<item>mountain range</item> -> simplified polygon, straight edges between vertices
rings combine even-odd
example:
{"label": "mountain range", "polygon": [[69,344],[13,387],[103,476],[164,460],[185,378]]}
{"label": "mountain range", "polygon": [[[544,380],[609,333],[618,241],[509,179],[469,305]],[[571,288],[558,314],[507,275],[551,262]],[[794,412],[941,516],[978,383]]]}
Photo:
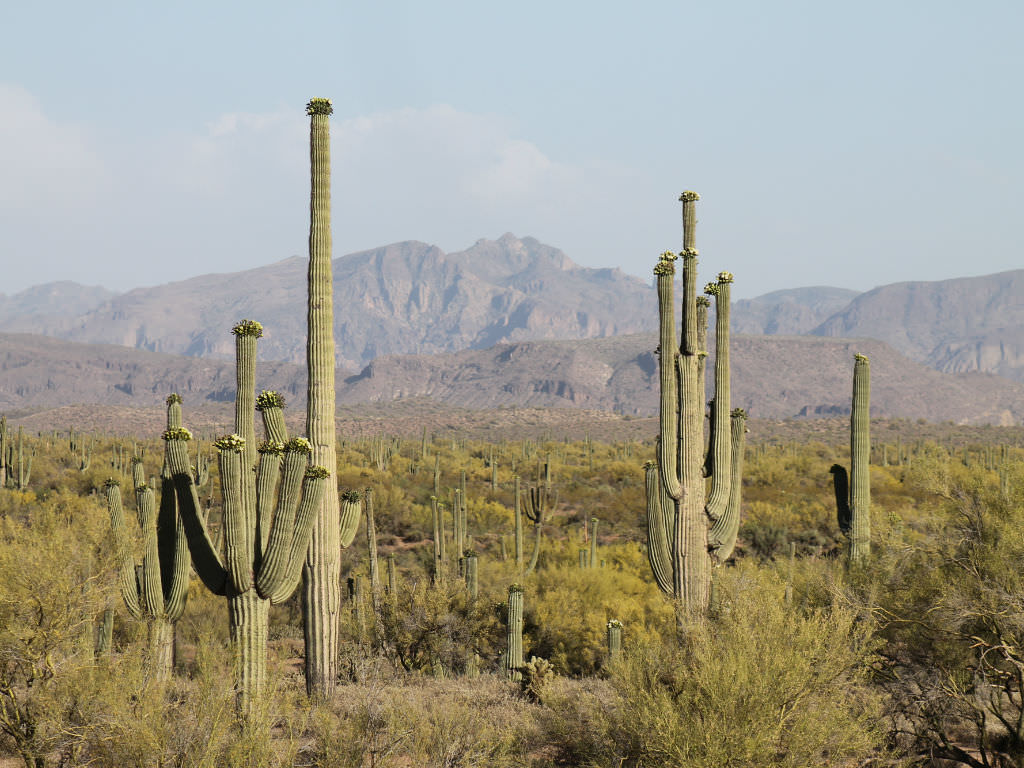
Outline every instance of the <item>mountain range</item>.
{"label": "mountain range", "polygon": [[[556,248],[508,234],[452,254],[421,242],[403,242],[334,259],[336,360],[339,370],[339,402],[382,401],[398,397],[429,397],[465,405],[569,405],[644,415],[653,411],[653,332],[656,324],[656,299],[651,284],[617,270],[580,268]],[[1024,415],[1019,399],[1024,367],[1024,269],[991,276],[886,285],[864,293],[828,286],[789,289],[733,303],[734,389],[739,403],[766,417],[829,415],[848,408],[850,350],[870,350],[875,376],[873,412],[896,416],[974,422],[1019,423]],[[297,257],[234,274],[213,274],[120,294],[66,282],[37,286],[10,297],[0,295],[0,411],[37,408],[72,402],[141,403],[178,388],[212,403],[229,398],[233,387],[231,326],[241,318],[259,319],[267,331],[260,348],[268,385],[301,397],[304,393],[305,329],[305,258]]]}

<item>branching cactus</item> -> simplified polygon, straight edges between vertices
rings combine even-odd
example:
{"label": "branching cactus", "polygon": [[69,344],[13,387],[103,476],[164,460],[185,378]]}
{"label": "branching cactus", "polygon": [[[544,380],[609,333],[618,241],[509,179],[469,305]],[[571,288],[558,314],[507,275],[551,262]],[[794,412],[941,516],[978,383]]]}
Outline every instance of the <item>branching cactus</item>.
{"label": "branching cactus", "polygon": [[526,569],[527,574],[533,571],[537,568],[541,546],[543,526],[548,513],[557,506],[557,493],[552,492],[550,461],[545,461],[541,469],[541,476],[537,486],[531,486],[528,490],[523,510],[530,521],[534,524],[535,534],[534,547],[530,562]]}
{"label": "branching cactus", "polygon": [[[141,565],[136,565],[132,556],[119,485],[115,479],[108,480],[104,486],[115,549],[121,594],[130,615],[137,620],[144,620],[147,625],[149,655],[155,678],[164,681],[172,675],[175,625],[182,615],[186,604],[191,563],[182,519],[179,514],[174,485],[165,460],[161,480],[161,498],[158,506],[153,491],[145,482],[141,459],[133,462],[133,480],[138,520],[143,540],[143,556]],[[191,434],[181,426],[181,397],[174,393],[167,398],[167,428],[163,435],[166,454],[172,442],[184,444],[191,439]]]}
{"label": "branching cactus", "polygon": [[[734,545],[738,523],[740,462],[733,462],[733,453],[742,450],[744,412],[730,410],[729,320],[730,291],[733,275],[724,271],[704,291],[716,302],[714,390],[707,454],[704,450],[705,370],[708,298],[697,296],[695,230],[697,193],[685,192],[680,196],[683,212],[683,249],[679,254],[664,252],[655,268],[659,306],[659,433],[656,462],[646,464],[648,554],[658,587],[676,599],[683,615],[708,609],[712,567],[727,558]],[[677,258],[682,259],[682,321],[680,339],[676,336],[674,286]],[[710,476],[710,494],[705,490]]]}
{"label": "branching cactus", "polygon": [[[327,468],[311,463],[311,444],[304,438],[289,439],[282,411],[284,400],[278,393],[266,392],[255,398],[254,376],[257,340],[263,333],[259,323],[244,321],[235,326],[237,384],[235,433],[215,440],[221,484],[225,541],[223,561],[206,527],[184,440],[167,438],[167,462],[174,480],[177,498],[196,572],[209,590],[228,599],[229,627],[235,658],[235,683],[241,713],[246,716],[265,681],[269,606],[286,600],[298,585],[318,509],[329,483]],[[255,433],[254,409],[259,409],[267,439],[254,449],[242,435]],[[239,401],[252,404],[248,412],[237,405]]]}
{"label": "branching cactus", "polygon": [[870,553],[870,370],[868,358],[857,353],[854,366],[850,437],[851,441],[851,463],[849,477],[845,468],[835,463],[830,470],[833,476],[839,527],[850,540],[850,563],[862,564]]}
{"label": "branching cactus", "polygon": [[507,615],[507,622],[506,671],[509,679],[515,681],[521,680],[523,663],[523,587],[517,584],[512,584],[508,590]]}

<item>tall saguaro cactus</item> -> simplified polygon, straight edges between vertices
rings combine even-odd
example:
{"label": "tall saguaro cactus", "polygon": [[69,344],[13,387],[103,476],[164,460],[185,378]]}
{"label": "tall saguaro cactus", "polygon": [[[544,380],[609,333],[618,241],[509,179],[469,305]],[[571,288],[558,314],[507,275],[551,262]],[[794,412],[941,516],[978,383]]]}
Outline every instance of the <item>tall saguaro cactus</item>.
{"label": "tall saguaro cactus", "polygon": [[867,356],[856,354],[854,367],[850,436],[851,442],[851,461],[849,477],[845,468],[838,464],[833,465],[830,470],[833,475],[838,520],[841,531],[850,538],[850,562],[856,564],[863,563],[870,553],[870,366]]}
{"label": "tall saguaro cactus", "polygon": [[[683,250],[678,254],[666,251],[655,268],[659,305],[659,368],[660,398],[657,461],[647,466],[647,515],[650,563],[659,587],[676,599],[683,613],[705,611],[709,604],[712,567],[727,558],[735,542],[739,497],[732,489],[739,481],[739,463],[733,461],[733,452],[741,449],[743,411],[731,411],[729,379],[729,308],[732,274],[722,271],[705,292],[714,299],[716,308],[714,394],[712,405],[707,456],[704,452],[705,371],[708,299],[697,297],[695,230],[697,193],[686,191],[680,197],[683,213]],[[681,339],[676,337],[674,287],[676,258],[682,258],[683,284]],[[706,494],[705,483],[710,475],[711,493]]]}
{"label": "tall saguaro cactus", "polygon": [[[313,98],[305,108],[310,118],[310,158],[311,180],[308,281],[308,308],[307,359],[308,381],[307,434],[312,446],[312,462],[335,472],[337,468],[335,421],[335,363],[330,195],[330,152],[329,117],[334,111],[329,99]],[[337,492],[324,493],[316,519],[303,573],[304,591],[303,612],[307,694],[318,698],[327,697],[336,685],[341,591],[340,580],[339,502]]]}
{"label": "tall saguaro cactus", "polygon": [[176,494],[196,572],[209,590],[228,599],[230,636],[235,656],[235,684],[242,714],[248,714],[253,699],[265,682],[269,606],[286,600],[298,586],[301,567],[309,546],[317,511],[328,484],[329,473],[325,467],[311,464],[311,444],[304,438],[288,439],[283,413],[283,397],[268,391],[253,399],[257,339],[263,334],[261,325],[253,321],[243,321],[233,328],[236,338],[238,400],[252,403],[261,412],[266,440],[250,454],[248,442],[241,434],[254,435],[254,412],[236,409],[235,433],[217,440],[225,536],[224,561],[208,533],[184,440],[170,429],[166,434],[168,466],[174,479]]}
{"label": "tall saguaro cactus", "polygon": [[[143,482],[141,460],[134,465],[135,495],[139,522],[143,537],[143,557],[141,565],[137,566],[132,558],[119,485],[115,479],[108,480],[104,487],[115,548],[121,593],[129,614],[136,620],[146,620],[150,660],[157,680],[168,680],[173,670],[174,658],[173,654],[175,625],[182,615],[186,604],[191,562],[183,523],[179,514],[174,485],[166,466],[161,478],[161,500],[157,508],[153,490]],[[181,427],[181,398],[175,393],[168,397],[167,429],[164,434],[164,440],[188,441],[192,435]]]}

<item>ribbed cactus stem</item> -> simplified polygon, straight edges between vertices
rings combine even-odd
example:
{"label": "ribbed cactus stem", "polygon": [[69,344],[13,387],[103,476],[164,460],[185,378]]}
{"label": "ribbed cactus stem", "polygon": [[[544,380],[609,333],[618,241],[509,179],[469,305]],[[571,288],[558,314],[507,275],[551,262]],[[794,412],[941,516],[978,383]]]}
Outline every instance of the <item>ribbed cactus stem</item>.
{"label": "ribbed cactus stem", "polygon": [[709,533],[709,548],[716,564],[721,565],[731,556],[734,549],[739,527],[742,486],[741,482],[745,447],[746,421],[746,413],[741,409],[735,409],[731,416],[731,433],[730,470],[731,478],[729,499],[723,514],[714,523]]}
{"label": "ribbed cactus stem", "polygon": [[362,514],[362,497],[359,491],[347,491],[341,494],[341,505],[339,523],[339,543],[342,548],[350,547],[354,540]]}
{"label": "ribbed cactus stem", "polygon": [[607,626],[607,640],[609,661],[615,661],[621,653],[622,641],[622,625],[620,621],[613,619],[608,621]]}
{"label": "ribbed cactus stem", "polygon": [[508,678],[514,681],[522,680],[521,670],[524,662],[523,653],[523,588],[517,584],[509,586],[507,608],[507,636],[506,667]]}
{"label": "ribbed cactus stem", "polygon": [[597,536],[598,530],[598,525],[599,521],[597,517],[591,517],[591,536],[590,543],[589,566],[591,568],[597,568],[599,564],[597,552],[598,542]]}
{"label": "ribbed cactus stem", "polygon": [[366,530],[368,549],[369,573],[371,593],[375,608],[381,585],[378,568],[377,539],[376,535],[372,489],[368,487],[364,490],[366,522]]}
{"label": "ribbed cactus stem", "polygon": [[443,541],[444,537],[443,524],[441,517],[441,512],[437,498],[434,496],[430,497],[432,520],[433,554],[433,578],[435,583],[439,583],[443,580],[444,576]]}
{"label": "ribbed cactus stem", "polygon": [[522,519],[521,496],[521,486],[519,476],[513,477],[513,506],[514,528],[514,547],[515,561],[517,569],[521,569],[524,564],[523,529]]}
{"label": "ribbed cactus stem", "polygon": [[[330,191],[330,151],[329,116],[333,111],[328,99],[312,99],[306,107],[310,118],[310,166],[311,178],[309,242],[307,362],[308,381],[307,398],[307,435],[313,447],[312,462],[334,472],[337,465],[335,426],[335,362]],[[303,621],[306,644],[306,686],[309,695],[325,698],[333,690],[337,676],[340,598],[339,500],[336,492],[325,493],[315,524],[304,573]]]}
{"label": "ribbed cactus stem", "polygon": [[478,557],[476,553],[471,550],[467,550],[464,554],[463,558],[464,564],[464,578],[466,587],[472,600],[476,600],[479,594],[478,571]]}
{"label": "ribbed cactus stem", "polygon": [[715,393],[711,407],[711,424],[707,466],[712,480],[711,488],[707,503],[707,513],[712,522],[716,521],[724,515],[729,502],[732,473],[731,460],[733,439],[730,427],[731,412],[729,338],[731,275],[722,272],[713,288],[716,309],[715,338]]}
{"label": "ribbed cactus stem", "polygon": [[393,552],[388,554],[387,561],[388,594],[393,596],[397,594],[397,571],[395,554]]}
{"label": "ribbed cactus stem", "polygon": [[870,553],[870,371],[868,358],[858,354],[855,358],[851,418],[851,468],[850,472],[851,546],[851,562],[862,563]]}

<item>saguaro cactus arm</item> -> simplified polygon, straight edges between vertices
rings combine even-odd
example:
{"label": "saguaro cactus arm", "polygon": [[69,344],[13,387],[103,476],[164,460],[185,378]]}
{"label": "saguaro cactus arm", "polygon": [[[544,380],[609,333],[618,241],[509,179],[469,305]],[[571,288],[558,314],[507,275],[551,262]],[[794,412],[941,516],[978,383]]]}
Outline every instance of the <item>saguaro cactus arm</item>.
{"label": "saguaro cactus arm", "polygon": [[731,555],[734,549],[739,527],[742,485],[741,480],[745,445],[746,423],[746,413],[741,409],[735,409],[731,415],[731,432],[730,469],[731,479],[728,503],[724,512],[713,525],[709,533],[709,548],[716,564],[722,565]]}

